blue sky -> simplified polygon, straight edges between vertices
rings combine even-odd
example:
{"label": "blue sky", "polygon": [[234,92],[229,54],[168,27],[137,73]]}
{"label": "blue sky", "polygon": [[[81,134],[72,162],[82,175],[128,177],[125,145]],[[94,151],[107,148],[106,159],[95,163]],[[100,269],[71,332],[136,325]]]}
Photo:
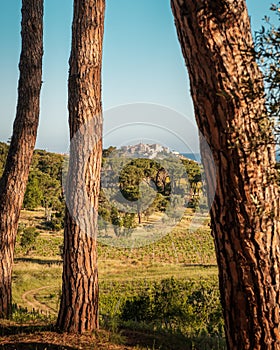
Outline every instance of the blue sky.
{"label": "blue sky", "polygon": [[[103,75],[103,106],[105,111],[110,110],[108,117],[117,113],[111,113],[114,108],[122,105],[138,103],[160,105],[159,112],[163,105],[185,117],[190,125],[193,120],[192,104],[189,92],[188,78],[177,39],[173,19],[170,8],[169,0],[107,0],[105,25]],[[67,80],[71,30],[72,12],[72,0],[45,0],[45,11],[43,84],[41,100],[41,116],[38,136],[37,147],[59,152],[64,152],[68,150],[67,97]],[[0,141],[7,141],[11,135],[17,99],[18,64],[20,51],[20,14],[21,0],[2,1],[0,5],[0,121]],[[251,0],[247,2],[253,30],[261,27],[263,15],[269,14],[270,1],[265,0],[258,2]],[[120,135],[122,144],[128,142],[130,130],[126,129]],[[184,151],[183,146],[174,140],[169,144],[172,148]],[[191,142],[196,135],[191,126],[191,131],[189,135],[191,147],[195,148],[195,142]],[[105,125],[110,132],[105,113]],[[169,126],[172,130],[172,119]],[[158,140],[155,136],[151,141]],[[105,145],[110,141],[105,139]]]}

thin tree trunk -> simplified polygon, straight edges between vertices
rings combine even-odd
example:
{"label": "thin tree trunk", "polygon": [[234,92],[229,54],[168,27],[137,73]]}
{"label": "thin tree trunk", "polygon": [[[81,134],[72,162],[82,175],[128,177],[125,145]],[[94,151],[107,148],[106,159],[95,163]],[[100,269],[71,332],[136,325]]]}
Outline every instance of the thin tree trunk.
{"label": "thin tree trunk", "polygon": [[64,234],[64,256],[62,296],[57,323],[58,328],[64,331],[82,333],[86,331],[91,331],[98,328],[98,286],[96,237],[97,231],[97,215],[102,153],[102,122],[101,87],[102,42],[103,38],[105,0],[74,0],[74,16],[72,30],[72,47],[70,59],[69,88],[69,121],[71,141],[69,167],[65,192],[67,204]]}
{"label": "thin tree trunk", "polygon": [[18,100],[16,116],[13,128],[13,134],[11,142],[4,172],[0,182],[0,291],[0,317],[9,317],[11,313],[12,296],[11,291],[11,280],[15,241],[18,225],[19,216],[22,205],[30,168],[34,148],[36,139],[40,108],[40,94],[42,79],[43,34],[43,0],[22,0],[22,29],[21,33],[22,41],[22,48],[19,66],[20,74],[18,88]]}
{"label": "thin tree trunk", "polygon": [[[265,111],[262,77],[254,58],[251,31],[245,1],[241,0],[225,0],[219,1],[203,0],[171,0],[178,36],[189,73],[197,123],[202,134],[201,143],[202,160],[205,168],[209,194],[215,196],[211,211],[212,231],[214,236],[219,272],[221,299],[224,312],[225,326],[228,349],[234,350],[251,349],[280,349],[279,316],[280,297],[279,270],[280,265],[279,244],[279,191],[276,183],[275,160],[275,148],[270,124]],[[214,158],[216,178],[204,144],[204,137],[208,143]]]}

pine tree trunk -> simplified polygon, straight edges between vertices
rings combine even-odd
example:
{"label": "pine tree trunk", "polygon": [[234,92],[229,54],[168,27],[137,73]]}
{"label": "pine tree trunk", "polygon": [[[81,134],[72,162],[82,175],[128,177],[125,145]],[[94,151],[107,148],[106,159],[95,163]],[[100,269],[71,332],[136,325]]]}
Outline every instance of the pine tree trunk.
{"label": "pine tree trunk", "polygon": [[12,296],[11,291],[11,279],[15,241],[18,225],[19,216],[22,205],[29,173],[29,171],[36,139],[40,107],[40,94],[42,79],[43,34],[43,0],[22,0],[22,48],[19,66],[20,74],[18,88],[18,102],[17,106],[16,117],[13,128],[13,133],[5,168],[3,175],[0,181],[0,290],[0,317],[9,317],[11,313]]}
{"label": "pine tree trunk", "polygon": [[67,204],[64,234],[64,255],[62,296],[57,323],[57,327],[62,331],[82,333],[86,331],[91,331],[98,328],[98,288],[96,236],[97,232],[97,215],[102,153],[102,122],[101,89],[102,44],[103,36],[105,4],[104,0],[74,0],[74,16],[72,28],[72,47],[70,59],[69,88],[69,100],[68,104],[69,112],[70,140],[71,138],[69,167],[65,192]]}
{"label": "pine tree trunk", "polygon": [[[280,265],[279,242],[279,192],[276,182],[274,142],[270,124],[265,109],[262,77],[254,58],[251,31],[245,1],[241,0],[230,1],[192,0],[171,0],[178,36],[189,73],[197,123],[202,134],[201,141],[202,159],[206,173],[209,196],[215,194],[211,212],[212,231],[215,241],[222,306],[224,311],[225,327],[228,349],[237,350],[280,349],[280,316],[279,269]],[[203,146],[204,137],[210,146],[215,164],[214,170],[209,159],[209,154]]]}

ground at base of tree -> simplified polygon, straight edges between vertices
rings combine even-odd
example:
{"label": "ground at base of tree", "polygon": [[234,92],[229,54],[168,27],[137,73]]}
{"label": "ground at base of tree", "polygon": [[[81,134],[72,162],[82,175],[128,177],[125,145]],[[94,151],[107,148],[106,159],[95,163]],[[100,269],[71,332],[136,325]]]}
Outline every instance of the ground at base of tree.
{"label": "ground at base of tree", "polygon": [[175,337],[169,337],[165,339],[163,335],[145,331],[123,330],[118,333],[113,333],[103,330],[90,334],[78,335],[76,334],[58,333],[54,331],[46,330],[46,326],[14,325],[3,325],[3,322],[9,321],[1,321],[0,332],[0,350],[76,350],[80,349],[85,350],[142,350],[140,349],[151,350],[163,349],[170,350],[183,350],[194,349],[191,344],[189,346],[181,341],[177,342]]}
{"label": "ground at base of tree", "polygon": [[[40,330],[40,326],[14,326],[10,327],[6,326],[0,326],[0,332],[2,333],[0,337],[0,349],[11,350],[70,350],[83,349],[118,350],[127,350],[138,349],[130,346],[129,347],[123,344],[114,344],[117,342],[112,339],[109,332],[101,331],[95,334],[82,335],[72,334],[62,334],[52,331]],[[3,333],[7,335],[2,336]]]}

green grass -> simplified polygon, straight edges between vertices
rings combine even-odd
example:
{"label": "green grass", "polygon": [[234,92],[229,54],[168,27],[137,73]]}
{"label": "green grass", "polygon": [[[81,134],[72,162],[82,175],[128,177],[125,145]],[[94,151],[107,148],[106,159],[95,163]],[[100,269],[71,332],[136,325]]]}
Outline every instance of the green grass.
{"label": "green grass", "polygon": [[[99,275],[101,286],[103,281],[110,282],[139,281],[148,280],[152,281],[172,277],[183,279],[211,279],[217,277],[217,271],[213,243],[208,224],[209,218],[202,214],[199,219],[205,224],[196,231],[188,231],[188,225],[192,219],[192,210],[187,210],[180,223],[166,236],[160,240],[148,245],[134,249],[120,248],[99,243],[98,248]],[[63,232],[55,233],[41,230],[35,246],[28,254],[17,242],[15,253],[15,263],[13,277],[13,301],[25,307],[21,297],[24,292],[44,286],[50,286],[50,291],[44,290],[38,292],[39,297],[52,307],[57,304],[55,297],[48,297],[53,293],[52,288],[58,289],[61,283],[62,266],[61,249],[63,242]],[[36,211],[21,211],[21,223],[30,222],[37,227],[45,214],[43,210]]]}

